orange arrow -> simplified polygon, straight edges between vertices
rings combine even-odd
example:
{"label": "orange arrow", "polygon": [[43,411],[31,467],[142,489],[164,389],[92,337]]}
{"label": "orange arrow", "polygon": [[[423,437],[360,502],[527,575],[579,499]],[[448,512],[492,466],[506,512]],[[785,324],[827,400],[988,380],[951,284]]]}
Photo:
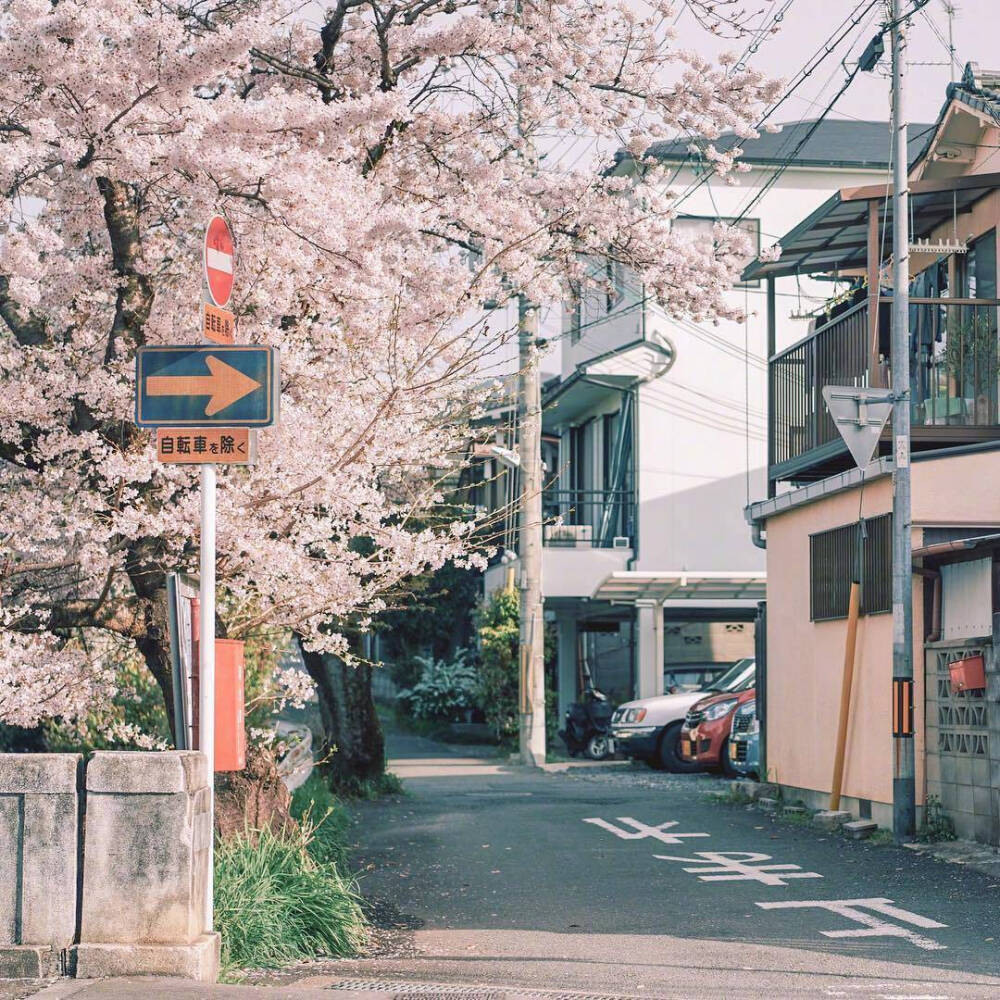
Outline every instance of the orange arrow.
{"label": "orange arrow", "polygon": [[216,357],[208,355],[205,360],[211,374],[199,376],[146,376],[146,389],[149,396],[210,396],[205,411],[206,416],[214,415],[260,387],[261,383],[253,379]]}

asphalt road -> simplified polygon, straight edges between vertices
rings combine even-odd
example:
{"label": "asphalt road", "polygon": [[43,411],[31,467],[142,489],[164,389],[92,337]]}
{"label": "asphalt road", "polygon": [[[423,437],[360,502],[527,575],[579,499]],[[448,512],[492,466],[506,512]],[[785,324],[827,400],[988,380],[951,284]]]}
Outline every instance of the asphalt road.
{"label": "asphalt road", "polygon": [[788,824],[760,812],[706,801],[705,792],[722,786],[709,776],[671,776],[624,769],[557,774],[541,773],[470,758],[425,740],[397,736],[389,747],[409,795],[360,806],[358,820],[363,891],[390,930],[384,956],[346,964],[321,984],[404,981],[575,991],[602,997],[834,996],[911,998],[1000,997],[1000,879],[890,845],[872,845]]}

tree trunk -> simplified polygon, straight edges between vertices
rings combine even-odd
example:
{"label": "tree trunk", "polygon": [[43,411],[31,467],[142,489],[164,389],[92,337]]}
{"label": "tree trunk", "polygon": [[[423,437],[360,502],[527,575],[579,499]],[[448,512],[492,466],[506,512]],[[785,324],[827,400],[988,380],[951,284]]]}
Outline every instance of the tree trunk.
{"label": "tree trunk", "polygon": [[290,814],[291,796],[278,773],[274,751],[270,748],[251,744],[248,748],[246,769],[238,772],[221,772],[216,775],[215,830],[222,839],[268,829],[278,835],[289,834],[297,829],[297,824]]}
{"label": "tree trunk", "polygon": [[143,602],[144,610],[144,632],[135,639],[137,647],[161,691],[172,741],[176,747],[174,704],[173,675],[169,643],[166,588],[164,587],[151,592]]}
{"label": "tree trunk", "polygon": [[375,709],[371,686],[372,668],[366,664],[351,666],[336,656],[307,651],[303,648],[302,653],[308,671],[316,686],[324,732],[319,767],[334,788],[350,793],[358,791],[364,783],[378,780],[385,771],[385,748],[383,732]]}

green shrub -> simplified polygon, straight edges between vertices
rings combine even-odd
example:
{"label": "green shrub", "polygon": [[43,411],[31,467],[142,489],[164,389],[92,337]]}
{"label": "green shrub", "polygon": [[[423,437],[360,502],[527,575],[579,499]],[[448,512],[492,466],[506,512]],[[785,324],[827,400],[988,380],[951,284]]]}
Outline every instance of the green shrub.
{"label": "green shrub", "polygon": [[413,718],[425,720],[458,721],[465,710],[474,707],[476,690],[476,672],[468,662],[466,651],[462,650],[450,661],[438,660],[428,657],[414,657],[422,666],[421,679],[411,688],[400,691],[397,697]]}
{"label": "green shrub", "polygon": [[917,833],[917,840],[925,842],[951,841],[958,838],[951,818],[944,810],[939,798],[934,795],[929,795],[926,800],[923,821]]}
{"label": "green shrub", "polygon": [[299,836],[279,836],[267,830],[250,831],[219,843],[215,858],[215,920],[222,937],[222,965],[229,972],[243,967],[274,968],[302,959],[320,956],[345,957],[355,954],[365,938],[365,926],[355,886],[341,875],[335,863],[316,862],[309,849],[314,834],[307,820]]}
{"label": "green shrub", "polygon": [[498,742],[508,742],[517,737],[519,721],[519,596],[515,590],[496,591],[480,608],[477,617],[480,647],[480,661],[478,674],[477,699]]}

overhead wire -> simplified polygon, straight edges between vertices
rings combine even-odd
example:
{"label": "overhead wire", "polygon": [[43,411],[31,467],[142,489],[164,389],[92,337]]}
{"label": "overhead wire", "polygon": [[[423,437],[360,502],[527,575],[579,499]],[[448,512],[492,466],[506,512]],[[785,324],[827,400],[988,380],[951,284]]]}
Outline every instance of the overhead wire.
{"label": "overhead wire", "polygon": [[[744,436],[747,443],[747,473],[749,490],[749,443],[751,438],[763,440],[764,435],[751,425],[751,410],[749,400],[749,374],[751,365],[766,372],[767,360],[750,354],[748,320],[744,324],[744,342],[743,349],[720,337],[703,330],[690,320],[670,317],[668,322],[677,325],[706,344],[742,362],[745,366],[744,379],[743,427],[733,427],[732,417],[724,412],[726,406],[733,407],[733,402],[718,400],[696,390],[687,389],[714,405],[711,413],[676,397],[655,390],[650,393],[651,403],[661,410],[694,422]],[[793,83],[760,120],[758,127],[764,124],[840,45],[847,36],[878,4],[880,0],[862,0],[799,71]],[[791,154],[765,186],[742,211],[737,221],[741,221],[774,184],[822,122],[858,73],[856,68],[825,108],[823,114],[797,143]],[[607,322],[612,316],[619,317],[646,305],[651,296],[644,295],[622,310],[574,326],[567,334],[576,337],[578,342],[590,337],[583,330]],[[678,204],[682,203],[699,187],[712,178],[708,173],[680,197]],[[718,218],[720,216],[709,184],[709,193]],[[779,149],[792,142],[791,134]],[[713,414],[716,419],[706,422],[703,418]],[[744,300],[748,303],[748,290],[744,289]],[[683,167],[683,162],[674,175],[675,179]],[[790,5],[789,1],[782,9],[782,14]],[[769,14],[775,10],[776,2],[771,7]],[[755,44],[752,38],[749,49]],[[759,34],[755,38],[762,39],[763,35]]]}

